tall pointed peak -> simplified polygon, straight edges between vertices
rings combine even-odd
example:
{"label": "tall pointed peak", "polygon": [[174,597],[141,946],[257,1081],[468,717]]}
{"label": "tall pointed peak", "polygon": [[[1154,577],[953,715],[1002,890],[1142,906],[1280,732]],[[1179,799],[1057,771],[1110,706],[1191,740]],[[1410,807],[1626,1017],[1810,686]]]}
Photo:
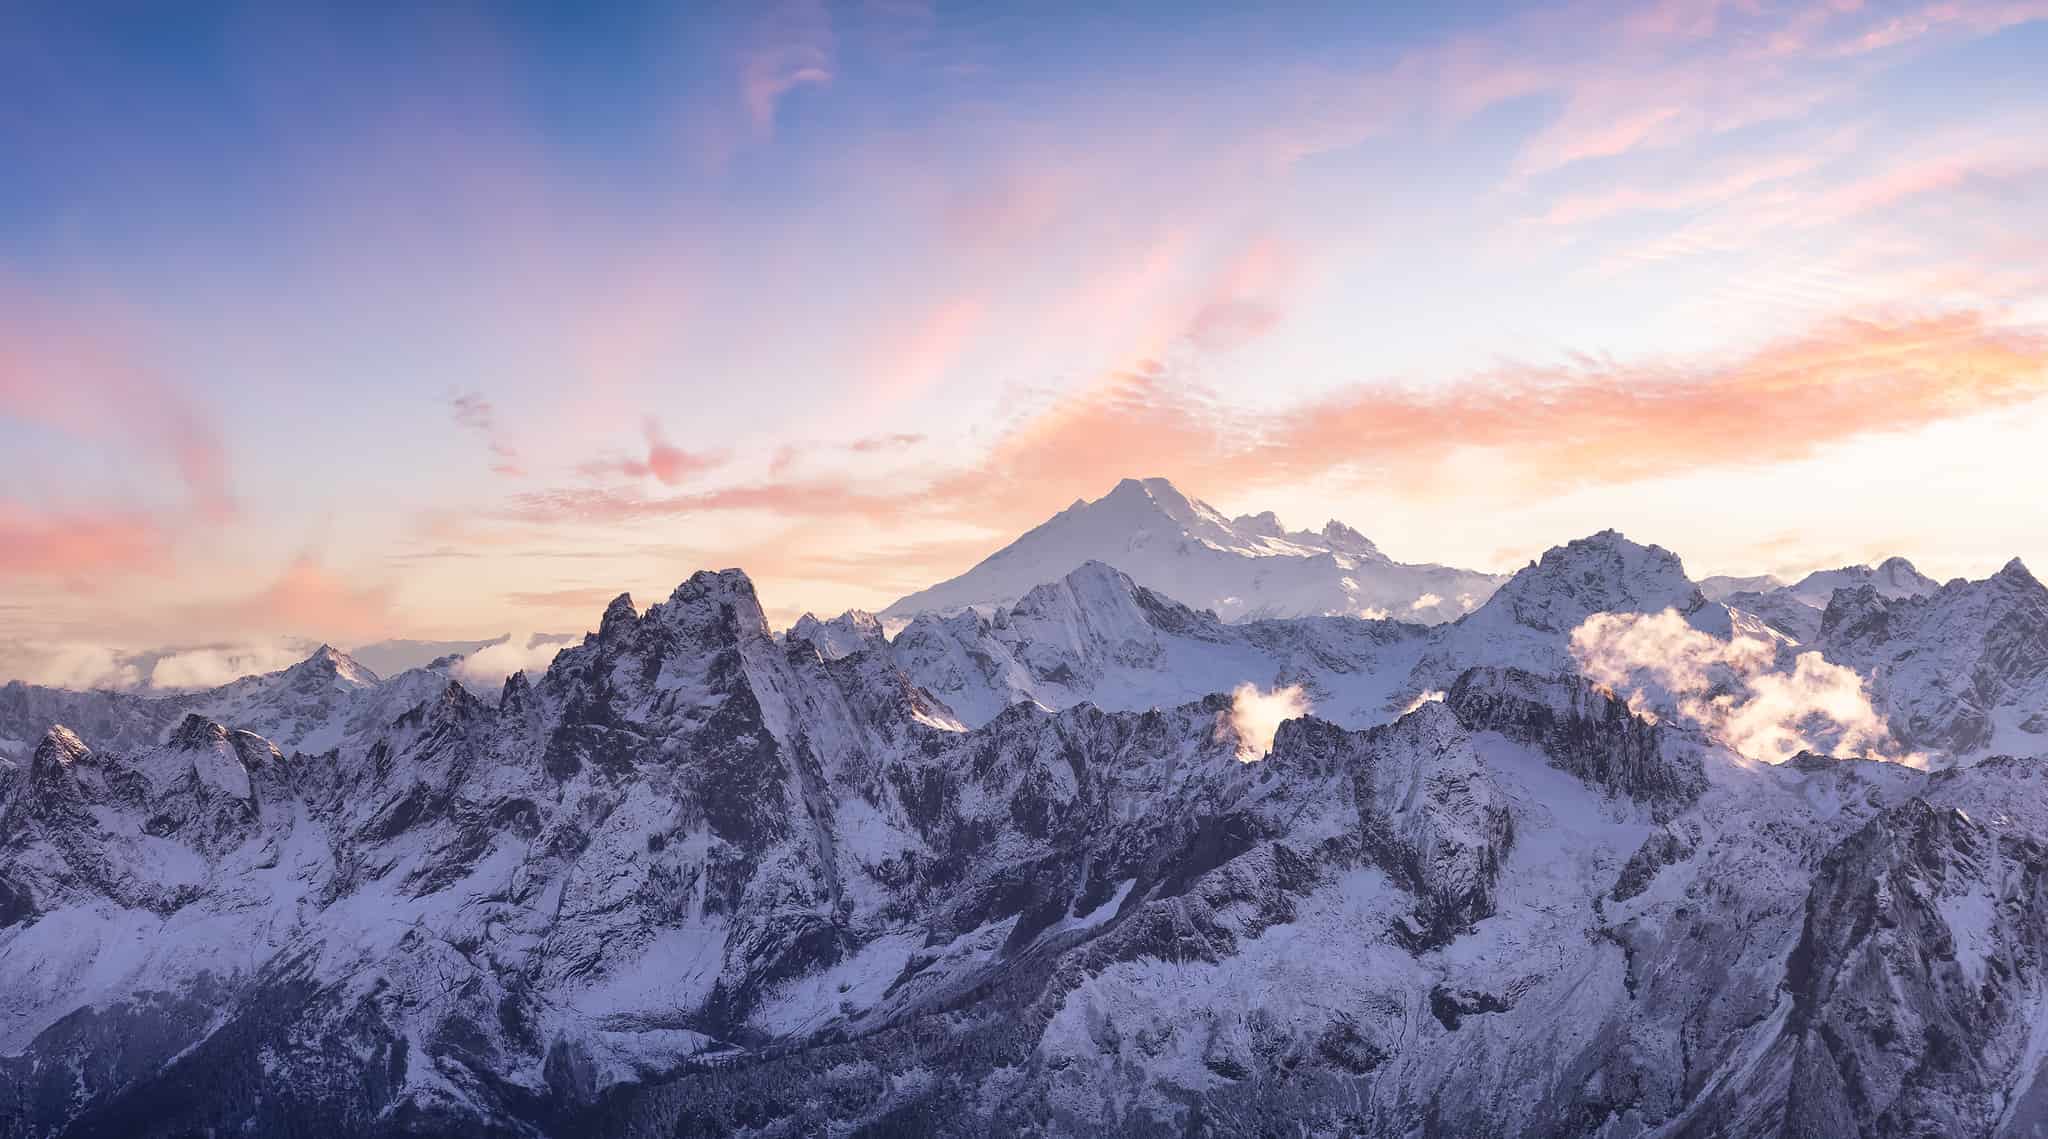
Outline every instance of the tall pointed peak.
{"label": "tall pointed peak", "polygon": [[92,751],[73,730],[61,724],[52,724],[32,755],[31,767],[47,769],[52,766],[66,768],[90,755]]}
{"label": "tall pointed peak", "polygon": [[599,634],[600,638],[608,638],[629,627],[639,619],[630,594],[622,592],[608,604],[601,619]]}
{"label": "tall pointed peak", "polygon": [[1321,538],[1330,549],[1337,552],[1378,558],[1384,556],[1375,543],[1358,530],[1338,520],[1332,519],[1325,524],[1320,533]]}
{"label": "tall pointed peak", "polygon": [[294,677],[313,677],[352,687],[369,687],[380,683],[380,678],[371,670],[344,652],[327,643],[323,643],[306,658],[286,671]]}
{"label": "tall pointed peak", "polygon": [[2000,580],[2019,585],[2039,584],[2037,580],[2019,557],[2014,557],[2005,564],[1995,577]]}

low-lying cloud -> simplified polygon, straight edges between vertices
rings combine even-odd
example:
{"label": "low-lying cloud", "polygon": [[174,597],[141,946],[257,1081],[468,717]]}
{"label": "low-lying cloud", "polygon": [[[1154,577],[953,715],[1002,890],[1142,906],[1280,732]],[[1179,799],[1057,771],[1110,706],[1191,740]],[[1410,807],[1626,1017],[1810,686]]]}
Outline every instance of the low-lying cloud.
{"label": "low-lying cloud", "polygon": [[310,642],[291,637],[269,641],[139,649],[87,641],[24,641],[0,649],[0,683],[13,681],[79,691],[184,691],[211,688],[250,675],[278,671],[303,660],[315,646]]}
{"label": "low-lying cloud", "polygon": [[1313,706],[1300,685],[1288,685],[1263,694],[1254,683],[1246,682],[1234,688],[1232,705],[1219,722],[1219,732],[1226,730],[1236,741],[1236,755],[1241,762],[1252,762],[1263,758],[1270,752],[1280,724],[1287,720],[1307,715]]}
{"label": "low-lying cloud", "polygon": [[108,646],[79,642],[18,642],[0,647],[0,683],[18,680],[25,683],[78,690],[112,689],[123,690],[135,688],[143,682],[145,674],[133,654]]}
{"label": "low-lying cloud", "polygon": [[315,646],[296,640],[286,640],[270,644],[213,646],[173,651],[157,659],[149,675],[149,686],[160,689],[184,690],[212,688],[246,676],[273,672],[288,668],[306,658]]}
{"label": "low-lying cloud", "polygon": [[1653,715],[1658,708],[1672,710],[1749,759],[1780,764],[1803,750],[1924,765],[1925,756],[1902,749],[1869,699],[1862,677],[1851,669],[1829,662],[1817,652],[1798,653],[1789,672],[1782,667],[1776,646],[1760,638],[1740,636],[1725,640],[1693,628],[1673,609],[1656,614],[1597,613],[1572,632],[1571,650],[1588,679],[1626,694],[1631,708]]}
{"label": "low-lying cloud", "polygon": [[467,655],[452,667],[456,677],[468,687],[487,691],[499,687],[512,673],[524,671],[536,676],[545,671],[570,638],[537,633],[524,638],[515,636]]}

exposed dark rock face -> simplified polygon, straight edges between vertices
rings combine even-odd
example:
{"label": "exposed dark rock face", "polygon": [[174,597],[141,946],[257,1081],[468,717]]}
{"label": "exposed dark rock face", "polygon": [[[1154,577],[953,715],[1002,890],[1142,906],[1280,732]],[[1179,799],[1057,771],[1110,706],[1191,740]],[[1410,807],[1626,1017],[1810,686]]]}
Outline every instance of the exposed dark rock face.
{"label": "exposed dark rock face", "polygon": [[1447,703],[1468,728],[1496,731],[1540,749],[1554,765],[1610,792],[1646,803],[1662,818],[1668,818],[1697,800],[1706,787],[1699,754],[1676,743],[1666,744],[1667,733],[1634,714],[1616,697],[1577,677],[1541,678],[1516,669],[1474,668],[1461,675],[1447,694]]}

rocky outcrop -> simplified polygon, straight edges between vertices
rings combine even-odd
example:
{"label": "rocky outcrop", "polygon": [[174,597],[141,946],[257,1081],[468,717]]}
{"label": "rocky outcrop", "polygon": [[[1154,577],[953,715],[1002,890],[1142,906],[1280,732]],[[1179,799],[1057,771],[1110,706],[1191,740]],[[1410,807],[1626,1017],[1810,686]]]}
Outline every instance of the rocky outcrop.
{"label": "rocky outcrop", "polygon": [[1705,777],[1698,751],[1630,711],[1626,703],[1580,677],[1545,678],[1515,669],[1477,668],[1462,674],[1447,693],[1446,704],[1472,730],[1496,731],[1540,750],[1554,765],[1611,794],[1634,799],[1650,807],[1659,819],[1667,819],[1696,801],[1705,789]]}

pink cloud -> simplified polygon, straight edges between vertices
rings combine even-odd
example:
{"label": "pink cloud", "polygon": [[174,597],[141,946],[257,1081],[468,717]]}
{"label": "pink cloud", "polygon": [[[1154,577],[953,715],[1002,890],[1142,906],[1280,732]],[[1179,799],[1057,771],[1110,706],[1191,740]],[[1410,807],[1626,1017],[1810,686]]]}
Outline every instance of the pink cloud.
{"label": "pink cloud", "polygon": [[589,477],[620,475],[635,479],[653,478],[665,485],[674,486],[723,464],[724,456],[685,451],[668,442],[657,419],[650,416],[642,423],[646,447],[644,456],[615,460],[599,460],[581,465],[580,472]]}
{"label": "pink cloud", "polygon": [[53,579],[78,583],[104,574],[141,572],[160,566],[165,554],[165,538],[157,524],[139,515],[115,513],[45,513],[17,501],[0,500],[0,577]]}
{"label": "pink cloud", "polygon": [[1227,351],[1264,336],[1279,326],[1301,276],[1301,253],[1292,246],[1269,237],[1252,242],[1234,257],[1210,283],[1188,323],[1184,336],[1197,347],[1214,352]]}

